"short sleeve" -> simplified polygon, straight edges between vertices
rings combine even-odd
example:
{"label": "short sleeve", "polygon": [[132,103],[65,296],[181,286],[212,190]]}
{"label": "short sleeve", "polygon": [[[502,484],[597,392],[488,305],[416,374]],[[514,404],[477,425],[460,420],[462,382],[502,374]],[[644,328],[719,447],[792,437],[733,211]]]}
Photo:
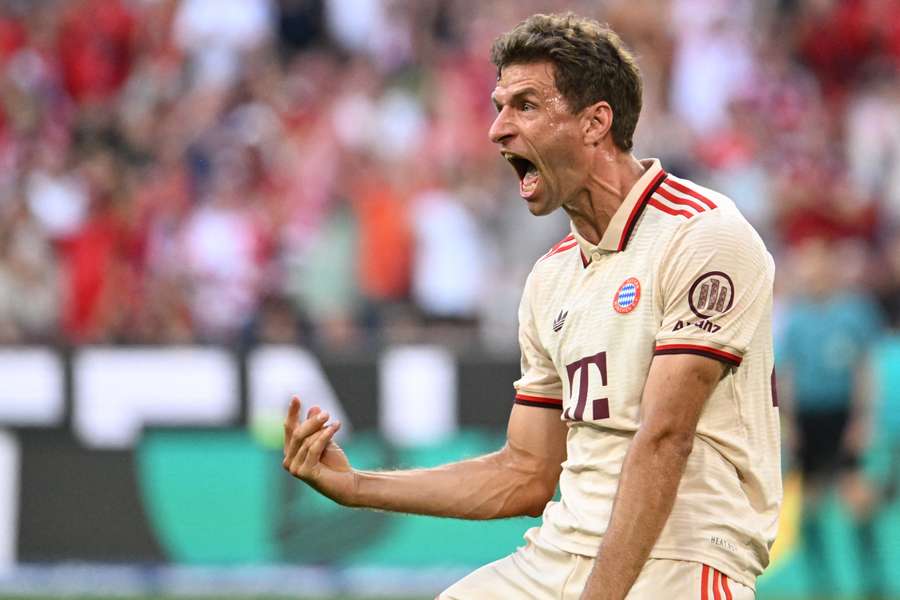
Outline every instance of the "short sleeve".
{"label": "short sleeve", "polygon": [[762,320],[771,314],[774,273],[774,262],[756,232],[739,215],[716,211],[688,220],[672,238],[659,268],[659,304],[662,314],[654,355],[691,353],[707,356],[734,366],[739,366]]}
{"label": "short sleeve", "polygon": [[526,284],[518,311],[519,327],[518,335],[521,354],[521,378],[514,382],[515,393],[515,403],[554,409],[562,409],[562,384],[551,358],[540,341],[534,313],[531,306],[533,291],[532,274]]}

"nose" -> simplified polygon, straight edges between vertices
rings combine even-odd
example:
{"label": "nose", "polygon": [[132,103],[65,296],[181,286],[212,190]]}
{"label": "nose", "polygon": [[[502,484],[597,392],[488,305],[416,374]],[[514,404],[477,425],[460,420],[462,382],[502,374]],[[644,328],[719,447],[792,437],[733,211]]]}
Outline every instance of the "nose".
{"label": "nose", "polygon": [[513,128],[507,116],[507,109],[505,106],[497,115],[492,124],[489,130],[489,136],[491,141],[496,144],[502,144],[510,139],[514,135]]}

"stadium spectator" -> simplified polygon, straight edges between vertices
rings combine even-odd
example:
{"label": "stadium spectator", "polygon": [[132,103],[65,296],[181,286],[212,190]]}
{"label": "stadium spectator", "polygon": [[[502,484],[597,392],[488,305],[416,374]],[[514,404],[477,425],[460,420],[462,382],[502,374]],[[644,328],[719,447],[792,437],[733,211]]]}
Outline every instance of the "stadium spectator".
{"label": "stadium spectator", "polygon": [[275,22],[273,1],[269,0],[183,0],[179,5],[173,21],[173,36],[178,47],[188,53],[197,84],[201,86],[227,86],[237,78],[241,70],[241,62],[247,54],[258,49],[272,37]]}
{"label": "stadium spectator", "polygon": [[[496,335],[510,328],[518,290],[531,259],[545,251],[566,227],[562,221],[544,220],[523,240],[516,219],[500,218],[506,198],[516,195],[500,172],[483,134],[492,116],[486,98],[494,75],[479,57],[498,31],[537,8],[597,11],[591,2],[526,2],[479,7],[468,3],[336,2],[325,0],[174,0],[151,2],[79,0],[75,2],[5,2],[0,17],[0,196],[24,196],[36,232],[65,283],[49,290],[67,317],[48,319],[46,328],[68,339],[234,341],[256,316],[262,296],[287,294],[318,340],[339,345],[380,339],[394,317],[436,314],[452,299],[434,282],[451,280],[423,270],[444,238],[430,234],[424,192],[450,173],[453,183],[441,184],[443,214],[456,215],[459,261],[464,254],[496,256],[473,267],[471,281],[483,280],[489,303],[457,299],[467,320],[477,320],[483,342],[513,344],[512,336]],[[635,138],[641,153],[660,156],[678,173],[710,181],[732,195],[785,262],[809,236],[883,241],[898,221],[896,106],[899,14],[893,3],[868,0],[777,3],[664,1],[654,8],[620,0],[609,3],[604,14],[638,51],[646,81],[646,107]],[[245,273],[229,284],[240,308],[222,309],[221,324],[212,326],[196,295],[204,285],[191,278],[211,265]],[[75,267],[76,248],[90,240],[92,254],[131,253],[121,262],[126,301],[106,304],[93,295],[116,277],[109,268]],[[90,156],[111,152],[122,182],[112,203],[97,199],[87,180]],[[249,179],[231,201],[212,193],[222,155],[241,164]],[[241,250],[210,241],[209,214],[222,212],[221,202],[235,215]],[[97,227],[101,214],[118,216],[122,233]],[[109,323],[87,339],[84,322]],[[683,69],[690,56],[709,64],[706,69]],[[713,93],[702,92],[703,111],[691,99],[714,82]],[[414,172],[414,186],[396,185]],[[840,69],[829,68],[838,51]],[[163,320],[172,327],[147,326]]]}
{"label": "stadium spectator", "polygon": [[883,212],[885,219],[881,230],[895,229],[900,223],[900,61],[896,64],[874,67],[861,84],[850,94],[846,114],[846,134],[844,154],[847,158],[853,183],[864,193],[877,198],[883,198]]}
{"label": "stadium spectator", "polygon": [[57,265],[54,260],[52,247],[38,224],[33,218],[24,197],[21,193],[0,206],[0,343],[20,343],[28,341],[54,342],[57,338],[58,312],[59,308]]}

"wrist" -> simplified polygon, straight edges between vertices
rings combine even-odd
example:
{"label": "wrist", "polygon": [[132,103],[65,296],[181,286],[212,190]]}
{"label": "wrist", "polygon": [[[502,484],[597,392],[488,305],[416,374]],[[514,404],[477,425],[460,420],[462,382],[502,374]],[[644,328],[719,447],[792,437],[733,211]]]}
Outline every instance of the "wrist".
{"label": "wrist", "polygon": [[362,506],[360,495],[360,480],[364,474],[360,472],[352,469],[346,474],[349,480],[348,491],[339,498],[334,500],[343,506],[353,508]]}

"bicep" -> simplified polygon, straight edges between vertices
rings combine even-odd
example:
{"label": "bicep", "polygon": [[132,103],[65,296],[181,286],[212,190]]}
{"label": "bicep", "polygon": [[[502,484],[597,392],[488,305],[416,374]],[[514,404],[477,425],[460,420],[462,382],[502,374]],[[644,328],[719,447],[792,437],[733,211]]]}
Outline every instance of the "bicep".
{"label": "bicep", "polygon": [[514,403],[508,424],[506,449],[512,459],[529,470],[543,473],[554,486],[561,470],[561,464],[566,458],[566,446],[567,426],[560,418],[560,410],[518,404]]}
{"label": "bicep", "polygon": [[644,388],[642,400],[641,431],[656,437],[673,437],[686,439],[693,436],[703,407],[724,373],[725,365],[714,359],[693,354],[655,355]]}

